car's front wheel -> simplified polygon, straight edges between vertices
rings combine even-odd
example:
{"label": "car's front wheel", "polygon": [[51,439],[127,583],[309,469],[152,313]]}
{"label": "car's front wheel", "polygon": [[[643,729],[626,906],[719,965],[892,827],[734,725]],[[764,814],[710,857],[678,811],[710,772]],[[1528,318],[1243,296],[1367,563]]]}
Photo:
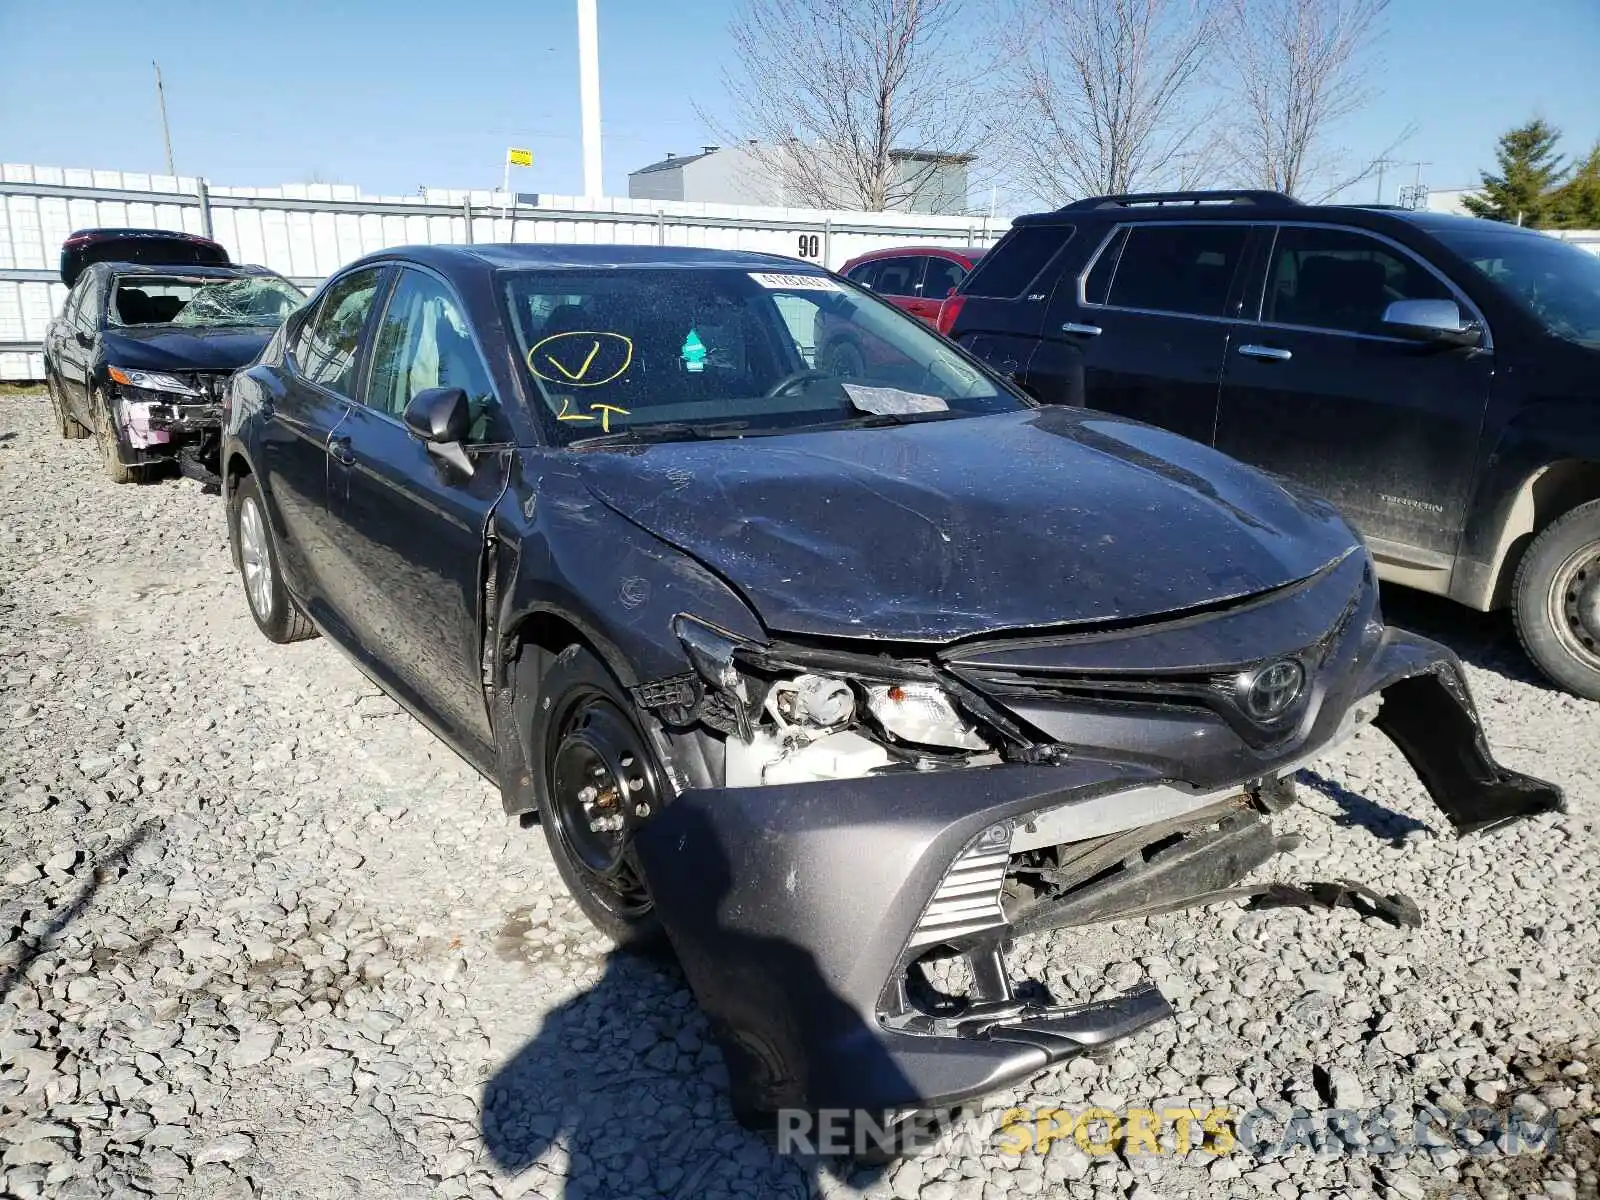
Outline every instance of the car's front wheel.
{"label": "car's front wheel", "polygon": [[314,636],[315,628],[284,589],[275,543],[254,476],[246,475],[236,484],[229,507],[229,528],[251,615],[262,633],[274,643],[290,643]]}
{"label": "car's front wheel", "polygon": [[1578,506],[1549,525],[1532,543],[1519,566],[1514,587],[1514,617],[1519,636],[1531,659],[1557,684],[1583,697],[1600,700],[1600,499]]}
{"label": "car's front wheel", "polygon": [[667,946],[633,843],[634,836],[665,802],[664,780],[623,691],[600,660],[581,646],[571,645],[557,655],[542,680],[538,715],[531,739],[537,782],[540,822],[559,873],[587,918],[622,949],[657,953]]}
{"label": "car's front wheel", "polygon": [[95,425],[94,432],[105,473],[112,482],[121,484],[130,482],[134,477],[134,469],[125,460],[115,425],[115,420],[109,402],[102,394],[95,392],[91,398],[90,413]]}

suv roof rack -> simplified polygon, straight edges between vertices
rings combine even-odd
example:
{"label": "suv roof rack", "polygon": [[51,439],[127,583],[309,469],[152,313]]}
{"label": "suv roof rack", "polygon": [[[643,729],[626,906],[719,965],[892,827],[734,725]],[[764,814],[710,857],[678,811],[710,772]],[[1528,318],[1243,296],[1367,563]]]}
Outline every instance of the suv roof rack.
{"label": "suv roof rack", "polygon": [[1151,206],[1218,204],[1251,205],[1266,207],[1282,207],[1300,205],[1299,201],[1284,193],[1270,190],[1204,190],[1188,191],[1138,193],[1092,197],[1079,200],[1065,206],[1059,212]]}

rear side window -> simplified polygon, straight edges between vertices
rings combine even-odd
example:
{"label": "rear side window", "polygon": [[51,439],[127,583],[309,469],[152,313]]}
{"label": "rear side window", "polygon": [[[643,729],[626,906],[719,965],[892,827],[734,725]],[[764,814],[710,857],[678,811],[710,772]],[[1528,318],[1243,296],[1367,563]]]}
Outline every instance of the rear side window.
{"label": "rear side window", "polygon": [[966,273],[962,265],[952,260],[929,257],[922,294],[925,298],[942,299],[960,284]]}
{"label": "rear side window", "polygon": [[1228,294],[1249,233],[1248,225],[1144,225],[1131,227],[1112,276],[1107,302],[1110,306],[1214,317],[1224,316]]}
{"label": "rear side window", "polygon": [[873,289],[882,295],[907,297],[918,295],[917,289],[921,282],[923,259],[914,256],[881,260]]}
{"label": "rear side window", "polygon": [[847,274],[847,278],[869,289],[874,288],[880,260],[870,260],[851,269]]}
{"label": "rear side window", "polygon": [[1075,227],[1068,225],[1017,227],[982,259],[966,282],[963,293],[970,296],[1010,298],[1024,294],[1050,261],[1072,238]]}

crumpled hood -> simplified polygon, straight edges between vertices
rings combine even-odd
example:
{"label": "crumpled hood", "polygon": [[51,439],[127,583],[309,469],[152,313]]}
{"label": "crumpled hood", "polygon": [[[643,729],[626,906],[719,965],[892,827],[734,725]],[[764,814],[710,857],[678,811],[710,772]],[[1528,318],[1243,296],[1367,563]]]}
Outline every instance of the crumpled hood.
{"label": "crumpled hood", "polygon": [[131,327],[105,331],[102,336],[105,362],[127,368],[160,371],[233,370],[253,362],[276,330],[266,327],[189,328],[169,325]]}
{"label": "crumpled hood", "polygon": [[615,511],[700,560],[742,592],[769,630],[788,634],[940,642],[977,634],[1130,619],[1177,612],[1301,580],[1348,552],[1356,537],[1328,505],[1289,493],[1262,473],[1167,431],[1080,409],[1044,408],[990,417],[735,440],[677,442],[577,454],[579,472],[592,492]]}

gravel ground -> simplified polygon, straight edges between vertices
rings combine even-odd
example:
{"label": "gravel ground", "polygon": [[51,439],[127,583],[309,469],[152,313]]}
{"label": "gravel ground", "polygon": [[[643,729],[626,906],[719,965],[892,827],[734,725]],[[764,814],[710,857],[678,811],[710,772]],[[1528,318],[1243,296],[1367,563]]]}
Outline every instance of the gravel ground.
{"label": "gravel ground", "polygon": [[[1457,843],[1395,751],[1370,732],[1312,767],[1302,782],[1303,805],[1279,820],[1306,841],[1272,868],[1281,879],[1356,879],[1418,900],[1424,926],[1402,931],[1358,914],[1218,907],[1101,930],[1024,938],[1012,963],[1066,997],[1153,976],[1179,1013],[1098,1060],[1081,1059],[1003,1095],[922,1156],[878,1173],[778,1154],[730,1119],[722,1065],[693,1000],[673,973],[612,957],[566,897],[538,833],[505,821],[495,791],[378,692],[323,640],[276,648],[257,635],[228,562],[220,502],[184,479],[117,488],[99,474],[92,443],[57,440],[42,395],[0,395],[0,742],[0,1194],[12,1197],[888,1196],[942,1200],[1010,1195],[1283,1197],[1596,1195],[1600,1021],[1597,706],[1552,691],[1532,677],[1501,622],[1412,596],[1390,597],[1390,617],[1451,643],[1465,659],[1495,747],[1507,762],[1564,784],[1572,813]],[[1066,1136],[1038,1153],[993,1130],[1007,1108],[1162,1107],[1178,1101],[1286,1119],[1294,1109],[1481,1108],[1560,1120],[1559,1142],[1548,1152],[1392,1151],[1367,1135],[1280,1152],[1177,1144],[1169,1128],[1158,1155],[1134,1142],[1093,1158]]]}

